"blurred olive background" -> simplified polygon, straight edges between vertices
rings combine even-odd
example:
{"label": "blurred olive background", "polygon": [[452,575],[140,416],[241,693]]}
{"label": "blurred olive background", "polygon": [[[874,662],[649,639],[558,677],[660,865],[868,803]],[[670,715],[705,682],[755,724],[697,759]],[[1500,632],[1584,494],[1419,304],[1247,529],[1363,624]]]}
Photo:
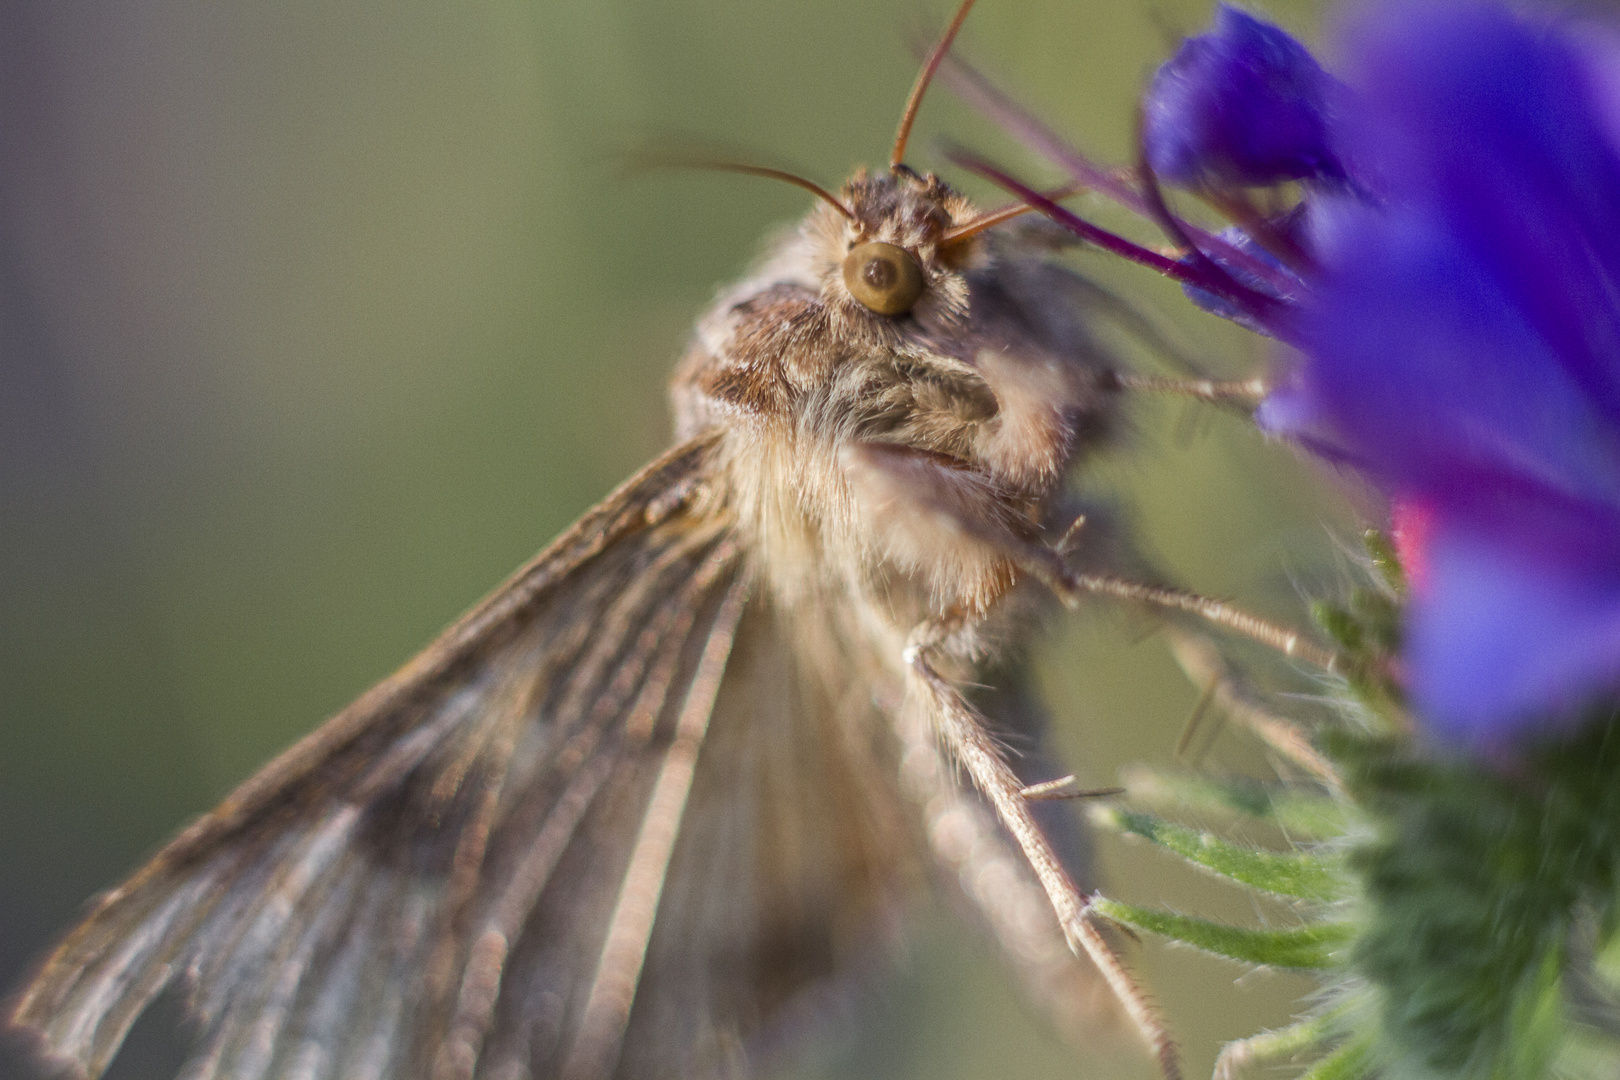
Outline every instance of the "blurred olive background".
{"label": "blurred olive background", "polygon": [[[6,0],[0,21],[0,993],[99,890],[114,883],[182,823],[385,673],[667,441],[663,382],[697,312],[808,199],[789,186],[718,174],[624,175],[622,155],[651,144],[720,144],[834,184],[858,162],[882,163],[916,63],[912,45],[948,17],[945,0],[530,0],[263,2]],[[1299,598],[1333,573],[1351,525],[1300,466],[1232,420],[1184,404],[1140,406],[1132,435],[1081,478],[1087,491],[1119,493],[1149,552],[1187,584],[1299,621]],[[1025,1013],[986,946],[942,913],[923,912],[907,955],[845,1030],[819,1036],[777,1070],[801,1078],[1150,1077],[1146,1056],[1130,1044],[1079,1054],[1052,1041]],[[1138,88],[1177,35],[1206,24],[1203,1],[987,0],[969,23],[962,48],[1091,151],[1125,161]],[[1059,747],[1086,783],[1105,783],[1125,760],[1167,761],[1196,697],[1141,619],[1105,614],[1058,625],[1041,650]],[[1258,975],[1147,942],[1135,956],[1184,1041],[1191,1075],[1205,1074],[1220,1041],[1286,1020],[1305,981]],[[1135,297],[1183,348],[1231,372],[1254,371],[1265,352],[1140,273],[1082,253],[1075,262]],[[1276,917],[1136,846],[1105,846],[1111,892],[1235,919]],[[934,168],[942,132],[1046,174],[941,89],[926,103],[912,161]],[[168,1078],[181,1059],[170,1010],[138,1029],[113,1076]],[[1226,736],[1210,758],[1220,767],[1264,770],[1264,757],[1240,737]],[[1312,6],[1277,0],[1269,15],[1310,38]],[[34,1076],[13,1048],[0,1052],[0,1074]]]}

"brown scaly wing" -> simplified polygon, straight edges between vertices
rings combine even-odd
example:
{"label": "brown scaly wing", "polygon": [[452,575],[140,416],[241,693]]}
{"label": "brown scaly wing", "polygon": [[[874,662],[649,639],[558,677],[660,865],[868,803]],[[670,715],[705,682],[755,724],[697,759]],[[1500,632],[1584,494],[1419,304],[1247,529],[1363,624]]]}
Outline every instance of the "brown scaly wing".
{"label": "brown scaly wing", "polygon": [[144,1007],[177,979],[200,1026],[200,1047],[185,1072],[192,1080],[440,1080],[476,1076],[632,1077],[729,1071],[741,1045],[817,979],[838,970],[891,905],[898,863],[869,824],[896,817],[867,748],[794,716],[797,675],[759,601],[749,601],[747,564],[706,475],[712,438],[680,445],[628,482],[409,664],[264,769],[99,904],[46,961],[10,1015],[51,1063],[99,1076]]}
{"label": "brown scaly wing", "polygon": [[[827,633],[840,612],[818,608],[784,613],[760,595],[745,609],[714,708],[650,936],[644,939],[645,893],[626,876],[612,910],[559,912],[557,917],[604,927],[609,944],[598,948],[599,931],[566,942],[529,934],[514,953],[479,1066],[487,1077],[708,1077],[749,1075],[756,1036],[786,1032],[845,987],[843,977],[877,968],[906,897],[923,883],[915,810],[899,796],[894,736],[872,693],[877,666],[847,632]],[[554,1034],[572,1015],[554,997],[558,974],[582,966],[595,969],[590,1000],[571,1040]],[[581,848],[571,873],[612,875],[588,862],[592,852],[624,844],[638,829],[637,847],[661,819],[647,814],[635,829],[621,829],[604,818],[607,836]],[[629,977],[643,939],[645,963],[636,981]],[[589,953],[576,959],[564,954],[571,946]],[[570,1044],[560,1058],[547,1048]],[[552,918],[546,907],[534,919]]]}

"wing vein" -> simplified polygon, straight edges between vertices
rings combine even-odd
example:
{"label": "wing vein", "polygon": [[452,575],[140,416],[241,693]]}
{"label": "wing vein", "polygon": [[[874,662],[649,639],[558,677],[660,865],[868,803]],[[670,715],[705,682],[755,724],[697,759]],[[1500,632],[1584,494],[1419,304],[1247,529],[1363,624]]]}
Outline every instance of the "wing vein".
{"label": "wing vein", "polygon": [[[686,582],[655,610],[588,714],[586,722],[558,752],[553,763],[566,775],[573,774],[561,796],[548,807],[542,825],[469,942],[452,1020],[435,1059],[434,1076],[439,1080],[463,1080],[473,1075],[490,1024],[510,951],[563,854],[603,784],[627,752],[644,744],[652,735],[653,721],[662,709],[691,626],[705,596],[735,557],[735,548],[723,544],[710,551]],[[627,723],[618,747],[598,749],[611,717],[621,715],[647,719]],[[623,710],[639,683],[640,693],[627,714]],[[626,623],[609,632],[619,639]],[[663,557],[656,566],[667,570],[670,560]],[[678,549],[689,557],[687,544]]]}
{"label": "wing vein", "polygon": [[747,594],[746,577],[739,577],[729,588],[715,618],[676,723],[674,737],[660,767],[611,920],[574,1042],[561,1074],[566,1078],[596,1078],[611,1074],[628,1019],[681,820],[695,773],[697,760],[724,673]]}

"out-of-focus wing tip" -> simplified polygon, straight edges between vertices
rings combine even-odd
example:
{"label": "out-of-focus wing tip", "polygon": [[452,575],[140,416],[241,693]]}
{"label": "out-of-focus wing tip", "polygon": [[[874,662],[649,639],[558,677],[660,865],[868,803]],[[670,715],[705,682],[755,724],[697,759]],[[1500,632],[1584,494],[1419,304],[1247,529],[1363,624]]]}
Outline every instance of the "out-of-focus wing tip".
{"label": "out-of-focus wing tip", "polygon": [[[18,1056],[33,1066],[41,1077],[49,1077],[58,1080],[90,1080],[92,1074],[83,1060],[53,1042],[48,1031],[49,1019],[40,1015],[33,982],[26,989],[0,1001],[0,1040],[18,1049]],[[43,967],[35,981],[45,976]]]}

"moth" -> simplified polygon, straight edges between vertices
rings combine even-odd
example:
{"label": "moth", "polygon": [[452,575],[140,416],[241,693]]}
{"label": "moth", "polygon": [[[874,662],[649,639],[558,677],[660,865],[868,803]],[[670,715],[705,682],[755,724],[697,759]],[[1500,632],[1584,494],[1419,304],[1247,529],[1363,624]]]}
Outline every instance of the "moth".
{"label": "moth", "polygon": [[903,163],[921,91],[968,10],[968,0],[915,86],[886,171],[856,174],[835,194],[792,176],[818,199],[798,228],[703,315],[671,382],[677,444],[636,474],[407,664],[263,769],[95,905],[15,999],[9,1018],[54,1066],[99,1076],[144,1008],[171,984],[181,987],[200,1034],[185,1076],[198,1080],[442,1080],[736,1075],[748,1071],[750,1049],[880,952],[912,894],[932,879],[958,889],[1044,1003],[1072,1019],[1114,989],[1142,1021],[1107,942],[1084,917],[1084,854],[1074,835],[1042,828],[1003,744],[1034,739],[1017,657],[1054,585],[1074,584],[1062,552],[1064,474],[1113,426],[1120,384],[1070,299],[1075,280],[1035,246],[994,228],[1023,207],[982,212],[942,181]]}

